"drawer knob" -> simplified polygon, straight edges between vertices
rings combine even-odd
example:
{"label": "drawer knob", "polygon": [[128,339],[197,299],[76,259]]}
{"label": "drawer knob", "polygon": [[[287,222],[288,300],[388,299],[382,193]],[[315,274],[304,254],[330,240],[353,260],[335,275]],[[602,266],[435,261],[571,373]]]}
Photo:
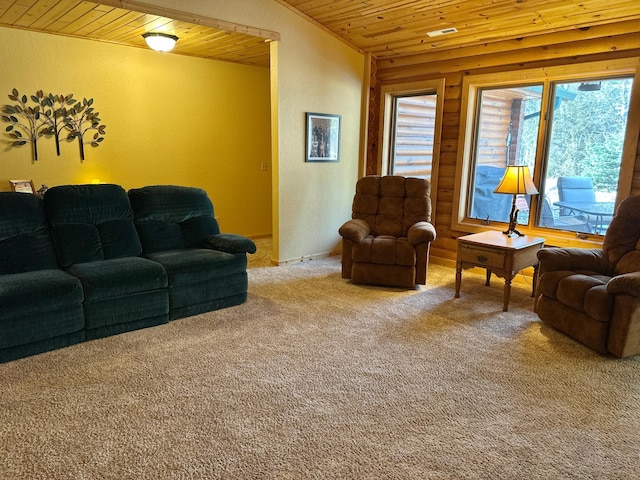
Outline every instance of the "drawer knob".
{"label": "drawer knob", "polygon": [[487,262],[488,258],[482,255],[478,255],[480,256],[477,256],[477,260],[482,263],[483,263]]}

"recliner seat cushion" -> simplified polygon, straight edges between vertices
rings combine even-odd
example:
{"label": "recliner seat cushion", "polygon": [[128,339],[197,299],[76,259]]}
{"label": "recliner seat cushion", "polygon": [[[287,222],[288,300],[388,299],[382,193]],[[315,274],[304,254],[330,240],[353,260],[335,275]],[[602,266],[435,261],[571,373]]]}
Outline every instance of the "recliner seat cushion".
{"label": "recliner seat cushion", "polygon": [[550,299],[555,300],[575,311],[585,313],[595,320],[601,322],[608,322],[613,304],[614,297],[608,293],[606,288],[610,277],[593,273],[587,274],[561,270],[545,272],[538,286],[538,293]]}
{"label": "recliner seat cushion", "polygon": [[73,276],[61,270],[39,270],[0,277],[0,292],[2,299],[2,315],[0,315],[0,349],[30,343],[79,331],[84,327],[84,318],[82,312],[83,291],[80,281]]}
{"label": "recliner seat cushion", "polygon": [[416,255],[415,248],[409,244],[407,238],[403,237],[399,238],[381,235],[376,237],[371,236],[367,236],[363,241],[356,244],[352,247],[352,257],[354,262],[361,263],[368,263],[392,265],[411,266],[415,265]]}
{"label": "recliner seat cushion", "polygon": [[248,287],[248,277],[246,272],[247,262],[245,253],[233,254],[207,249],[186,249],[150,254],[147,258],[161,264],[167,272],[169,284],[169,301],[171,310],[199,304],[206,304],[218,299],[246,294]]}
{"label": "recliner seat cushion", "polygon": [[246,270],[247,261],[245,254],[232,254],[209,249],[185,249],[149,254],[147,258],[163,266],[168,276],[169,284],[187,284],[200,282],[208,278],[217,278]]}
{"label": "recliner seat cushion", "polygon": [[97,300],[122,296],[148,291],[167,288],[167,275],[163,267],[157,263],[141,257],[128,257],[124,258],[77,264],[70,267],[68,271],[81,280],[84,288],[86,302],[93,302]]}

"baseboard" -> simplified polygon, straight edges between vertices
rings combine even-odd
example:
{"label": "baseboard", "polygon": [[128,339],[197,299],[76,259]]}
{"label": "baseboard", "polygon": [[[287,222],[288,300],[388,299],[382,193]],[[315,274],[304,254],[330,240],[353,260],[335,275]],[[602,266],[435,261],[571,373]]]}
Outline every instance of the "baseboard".
{"label": "baseboard", "polygon": [[324,252],[326,253],[321,253],[304,256],[298,258],[294,258],[280,261],[272,260],[273,265],[285,265],[304,262],[326,258],[338,255],[337,253],[333,252]]}

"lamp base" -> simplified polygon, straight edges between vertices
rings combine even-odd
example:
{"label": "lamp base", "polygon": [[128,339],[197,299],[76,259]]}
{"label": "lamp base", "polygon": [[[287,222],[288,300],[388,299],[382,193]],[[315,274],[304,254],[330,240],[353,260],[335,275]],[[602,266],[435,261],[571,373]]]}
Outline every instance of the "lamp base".
{"label": "lamp base", "polygon": [[517,219],[519,210],[516,205],[516,196],[514,193],[513,198],[512,208],[510,214],[510,219],[508,229],[502,233],[510,237],[515,236],[525,236],[516,229],[517,223]]}
{"label": "lamp base", "polygon": [[508,230],[501,232],[504,234],[508,236],[509,237],[520,237],[525,235],[521,233],[516,229],[508,229]]}

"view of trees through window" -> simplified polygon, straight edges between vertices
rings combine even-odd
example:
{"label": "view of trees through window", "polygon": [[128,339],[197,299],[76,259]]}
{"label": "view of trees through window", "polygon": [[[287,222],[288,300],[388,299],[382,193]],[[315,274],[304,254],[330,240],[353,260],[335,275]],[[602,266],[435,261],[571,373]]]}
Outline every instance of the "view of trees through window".
{"label": "view of trees through window", "polygon": [[[540,171],[538,215],[535,226],[587,233],[604,234],[613,213],[618,184],[633,77],[550,82],[549,119],[543,142],[539,143],[539,131],[544,84],[524,85],[515,87],[479,89],[477,99],[472,184],[468,205],[468,217],[484,220],[507,221],[509,212],[509,201],[504,199],[506,195],[494,194],[493,190],[499,181],[506,165],[528,165],[531,172]],[[521,211],[519,223],[528,224],[529,198],[520,198],[517,203]]]}

